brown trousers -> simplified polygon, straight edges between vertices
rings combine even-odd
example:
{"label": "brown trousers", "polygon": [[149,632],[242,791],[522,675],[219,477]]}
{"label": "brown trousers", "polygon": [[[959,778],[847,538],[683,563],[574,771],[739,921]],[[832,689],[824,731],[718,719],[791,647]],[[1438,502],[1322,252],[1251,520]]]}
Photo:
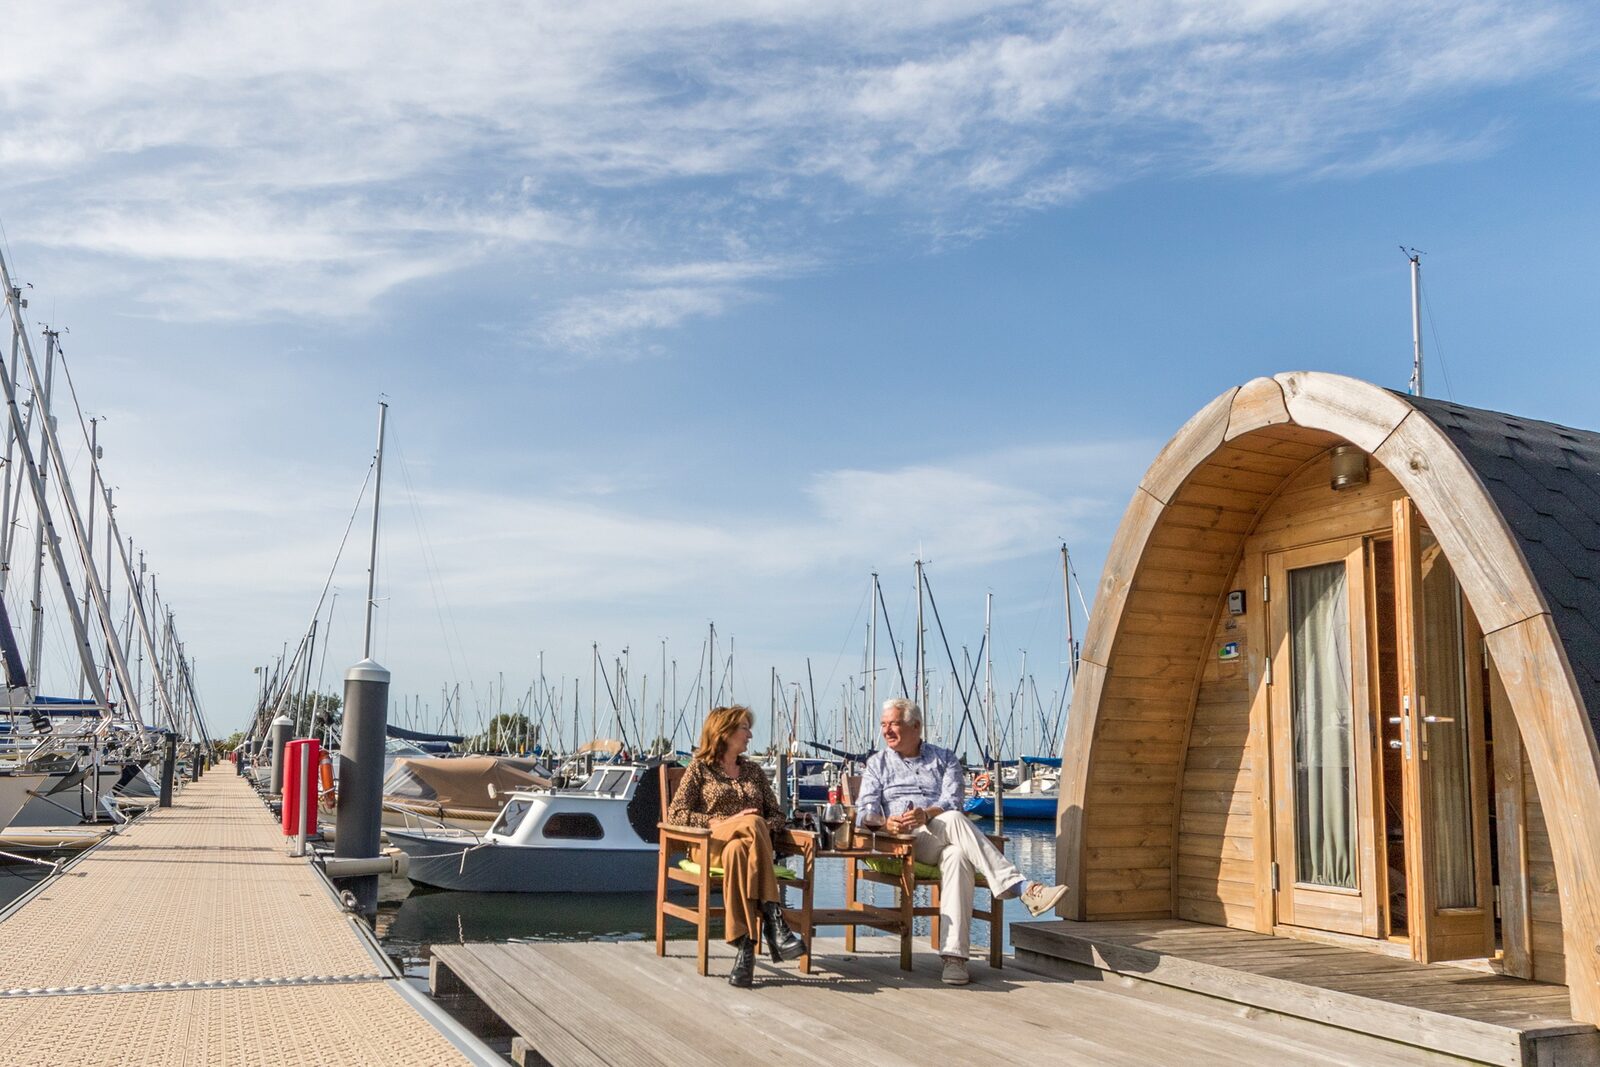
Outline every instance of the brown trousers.
{"label": "brown trousers", "polygon": [[769,826],[759,815],[750,814],[726,820],[713,829],[711,840],[712,864],[724,868],[723,885],[725,939],[731,943],[746,935],[759,941],[761,930],[760,904],[764,901],[779,901],[781,897],[774,870],[774,854]]}

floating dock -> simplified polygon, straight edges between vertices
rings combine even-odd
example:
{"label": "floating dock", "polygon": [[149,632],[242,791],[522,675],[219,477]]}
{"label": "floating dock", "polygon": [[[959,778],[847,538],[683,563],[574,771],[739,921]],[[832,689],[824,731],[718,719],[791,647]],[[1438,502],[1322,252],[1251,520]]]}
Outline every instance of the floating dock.
{"label": "floating dock", "polygon": [[[1484,1061],[1239,1003],[1056,959],[1052,976],[973,961],[971,986],[956,988],[941,984],[939,959],[919,943],[912,972],[901,972],[895,939],[862,936],[863,952],[845,953],[841,939],[818,939],[813,957],[815,973],[801,976],[792,965],[757,964],[755,989],[739,990],[725,982],[732,951],[713,956],[711,978],[695,974],[694,942],[669,942],[667,959],[657,958],[651,942],[435,945],[430,986],[453,1012],[512,1040],[512,1060],[523,1066],[598,1067],[605,1065],[700,1067],[708,1063],[778,1063],[834,1067],[843,1062],[905,1067],[942,1063],[1072,1064],[1147,1067],[1153,1064],[1246,1067],[1327,1064],[1349,1067],[1443,1067]],[[1557,1058],[1540,1063],[1592,1062]]]}
{"label": "floating dock", "polygon": [[0,1057],[12,1064],[264,1065],[389,1064],[455,1065],[505,1062],[464,1031],[399,974],[360,919],[344,910],[330,886],[307,860],[292,858],[273,818],[245,781],[224,764],[187,787],[170,808],[153,811],[88,851],[0,913]]}

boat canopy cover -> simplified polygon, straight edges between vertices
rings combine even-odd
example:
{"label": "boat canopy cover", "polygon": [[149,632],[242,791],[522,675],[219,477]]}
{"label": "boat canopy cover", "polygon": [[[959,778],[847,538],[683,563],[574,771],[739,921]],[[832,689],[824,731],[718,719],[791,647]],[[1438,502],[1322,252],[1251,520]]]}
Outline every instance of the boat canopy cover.
{"label": "boat canopy cover", "polygon": [[662,769],[658,763],[646,767],[640,775],[627,808],[627,817],[636,834],[644,841],[654,844],[659,842],[659,823],[662,818],[659,777]]}
{"label": "boat canopy cover", "polygon": [[448,807],[498,808],[501,804],[489,795],[489,786],[493,785],[497,795],[511,791],[549,787],[548,781],[504,759],[486,756],[455,758],[407,757],[398,758],[383,785],[384,795],[405,799],[432,801]]}
{"label": "boat canopy cover", "polygon": [[1060,757],[1020,756],[1022,762],[1030,764],[1059,769],[1062,765],[1062,761]]}
{"label": "boat canopy cover", "polygon": [[834,755],[855,762],[864,762],[872,755],[873,751],[854,753],[815,741],[805,741],[803,743],[814,749]]}
{"label": "boat canopy cover", "polygon": [[386,736],[416,742],[440,742],[453,745],[462,744],[464,740],[463,736],[436,734],[406,729],[390,724],[386,724]]}
{"label": "boat canopy cover", "polygon": [[56,697],[42,695],[28,698],[24,691],[13,690],[13,694],[20,694],[20,699],[7,700],[6,705],[1,711],[17,714],[37,711],[53,717],[72,718],[100,717],[104,710],[92,701],[71,697]]}
{"label": "boat canopy cover", "polygon": [[615,739],[603,738],[589,741],[579,746],[576,751],[580,754],[593,752],[599,755],[615,756],[621,753],[624,747],[623,741]]}

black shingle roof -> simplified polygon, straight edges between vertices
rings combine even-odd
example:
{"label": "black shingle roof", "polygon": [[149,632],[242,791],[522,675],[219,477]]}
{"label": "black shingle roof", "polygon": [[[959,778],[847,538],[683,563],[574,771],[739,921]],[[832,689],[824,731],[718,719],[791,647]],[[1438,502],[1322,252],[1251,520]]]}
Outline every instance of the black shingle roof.
{"label": "black shingle roof", "polygon": [[1592,724],[1600,736],[1600,434],[1433,399],[1404,396],[1405,400],[1434,422],[1452,441],[1481,478],[1519,543],[1551,610],[1553,622],[1566,651]]}

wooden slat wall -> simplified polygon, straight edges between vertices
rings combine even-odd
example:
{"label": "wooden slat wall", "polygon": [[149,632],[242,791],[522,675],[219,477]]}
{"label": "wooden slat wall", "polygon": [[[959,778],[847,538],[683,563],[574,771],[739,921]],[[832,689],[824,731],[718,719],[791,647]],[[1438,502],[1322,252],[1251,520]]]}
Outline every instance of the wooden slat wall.
{"label": "wooden slat wall", "polygon": [[[1290,426],[1273,426],[1225,444],[1176,491],[1150,536],[1134,576],[1117,633],[1100,703],[1084,812],[1084,898],[1086,919],[1172,917],[1182,894],[1198,895],[1208,884],[1213,916],[1250,906],[1237,880],[1240,859],[1221,846],[1184,855],[1178,851],[1180,790],[1229,795],[1209,802],[1213,810],[1192,812],[1192,823],[1220,840],[1229,836],[1235,781],[1249,770],[1218,741],[1218,767],[1193,767],[1194,780],[1181,779],[1188,754],[1191,714],[1213,649],[1211,642],[1222,596],[1230,586],[1242,539],[1288,474],[1335,442],[1329,435]],[[1212,686],[1206,701],[1233,698]],[[1235,678],[1240,693],[1249,687]],[[1228,885],[1218,880],[1226,868]]]}
{"label": "wooden slat wall", "polygon": [[[1178,918],[1246,929],[1255,928],[1256,838],[1255,761],[1263,756],[1250,741],[1251,690],[1245,659],[1249,646],[1241,621],[1226,615],[1217,621],[1197,697],[1190,730],[1180,800],[1178,847],[1177,910]],[[1241,644],[1241,659],[1222,662],[1214,652],[1233,640]]]}
{"label": "wooden slat wall", "polygon": [[1566,973],[1560,900],[1549,835],[1530,765],[1524,753],[1523,771],[1527,812],[1527,840],[1530,886],[1533,973],[1535,980],[1566,984]]}

